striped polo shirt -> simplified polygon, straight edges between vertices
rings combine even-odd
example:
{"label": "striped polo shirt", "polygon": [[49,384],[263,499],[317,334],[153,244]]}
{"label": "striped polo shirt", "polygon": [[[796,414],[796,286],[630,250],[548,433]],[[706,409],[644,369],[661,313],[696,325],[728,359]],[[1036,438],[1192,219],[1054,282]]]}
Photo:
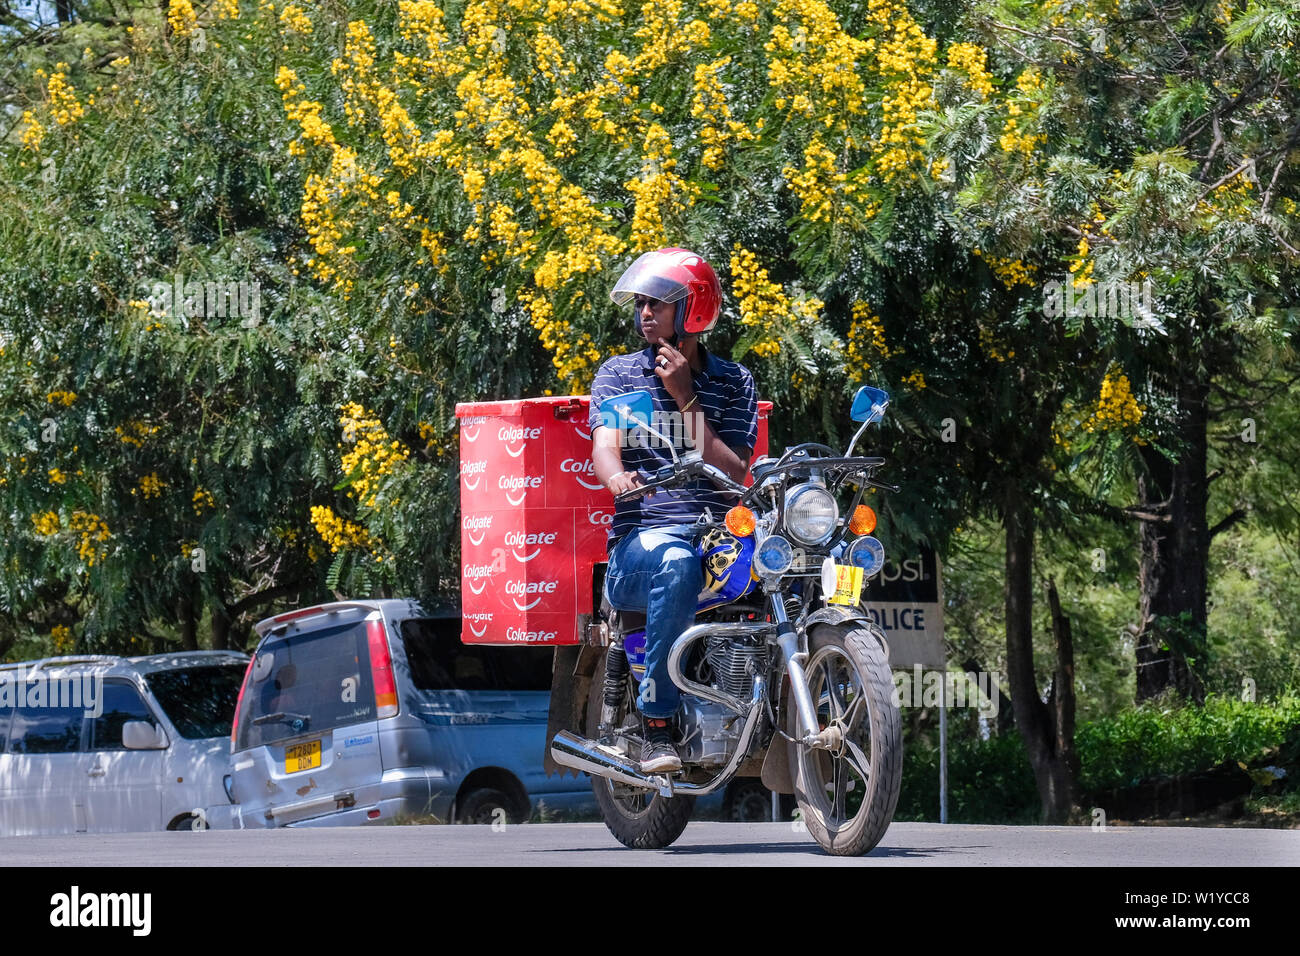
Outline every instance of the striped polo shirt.
{"label": "striped polo shirt", "polygon": [[[691,411],[702,408],[707,421],[724,444],[751,455],[757,440],[757,398],[752,373],[742,365],[716,356],[699,345],[703,369],[692,373],[694,390],[699,399]],[[636,390],[648,390],[654,399],[655,417],[650,424],[672,441],[679,455],[690,449],[679,409],[653,368],[659,347],[651,345],[640,351],[610,358],[599,368],[592,385],[589,425],[591,430],[604,423],[601,406],[606,399]],[[609,547],[635,527],[674,524],[693,521],[708,508],[719,518],[735,503],[735,496],[719,492],[710,480],[702,479],[671,489],[660,489],[652,496],[635,501],[617,503],[610,532]],[[663,443],[640,430],[624,436],[620,446],[624,470],[652,471],[672,462],[670,451]]]}

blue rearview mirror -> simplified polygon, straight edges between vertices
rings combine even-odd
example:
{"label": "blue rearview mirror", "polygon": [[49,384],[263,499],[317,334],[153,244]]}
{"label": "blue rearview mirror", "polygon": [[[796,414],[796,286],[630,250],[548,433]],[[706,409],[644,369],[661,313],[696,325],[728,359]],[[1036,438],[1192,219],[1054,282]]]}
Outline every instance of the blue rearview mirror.
{"label": "blue rearview mirror", "polygon": [[890,401],[890,396],[886,391],[868,386],[862,386],[855,395],[851,407],[851,420],[862,422],[869,422],[881,420]]}
{"label": "blue rearview mirror", "polygon": [[641,427],[649,428],[654,410],[654,402],[650,392],[643,390],[637,390],[618,395],[606,400],[602,408],[602,422],[605,426],[623,430]]}

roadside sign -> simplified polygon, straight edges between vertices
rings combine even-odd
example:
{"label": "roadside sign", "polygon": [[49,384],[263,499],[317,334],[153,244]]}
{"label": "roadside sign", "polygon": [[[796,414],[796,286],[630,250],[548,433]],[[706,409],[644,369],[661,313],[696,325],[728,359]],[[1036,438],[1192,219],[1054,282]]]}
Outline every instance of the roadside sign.
{"label": "roadside sign", "polygon": [[898,555],[892,560],[887,560],[882,570],[867,583],[862,599],[863,606],[884,632],[890,649],[890,664],[892,669],[906,669],[918,664],[925,668],[946,668],[943,638],[943,595],[941,567],[934,549],[926,547],[911,555]]}

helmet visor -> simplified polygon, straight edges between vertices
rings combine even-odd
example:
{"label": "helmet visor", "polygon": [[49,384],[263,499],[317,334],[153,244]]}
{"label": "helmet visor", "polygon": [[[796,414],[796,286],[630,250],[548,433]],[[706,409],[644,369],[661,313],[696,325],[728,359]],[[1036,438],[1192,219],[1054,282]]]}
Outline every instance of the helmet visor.
{"label": "helmet visor", "polygon": [[663,254],[657,251],[643,253],[623,274],[610,294],[612,301],[621,306],[628,304],[637,296],[644,296],[668,303],[674,303],[685,297],[690,290],[686,283],[664,274],[666,264],[671,270],[676,268],[669,263],[665,263]]}

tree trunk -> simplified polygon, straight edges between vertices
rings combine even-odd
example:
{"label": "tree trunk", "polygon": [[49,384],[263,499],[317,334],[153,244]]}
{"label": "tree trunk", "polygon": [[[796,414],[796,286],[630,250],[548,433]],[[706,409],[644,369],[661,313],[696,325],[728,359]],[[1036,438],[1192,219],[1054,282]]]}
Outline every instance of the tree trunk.
{"label": "tree trunk", "polygon": [[1179,415],[1175,460],[1150,445],[1142,446],[1143,472],[1139,477],[1138,492],[1144,517],[1140,528],[1140,629],[1136,644],[1136,698],[1139,702],[1156,696],[1171,688],[1183,696],[1201,700],[1204,691],[1196,673],[1206,651],[1209,533],[1206,514],[1208,501],[1207,458],[1208,384],[1202,381],[1182,381],[1177,388]]}
{"label": "tree trunk", "polygon": [[197,610],[194,598],[195,587],[191,585],[183,585],[182,595],[179,600],[178,615],[181,629],[182,650],[189,651],[198,650],[197,633]]}
{"label": "tree trunk", "polygon": [[1034,523],[1032,508],[1011,488],[1006,502],[1005,602],[1008,675],[1015,721],[1026,747],[1039,792],[1043,823],[1066,823],[1074,807],[1078,759],[1073,757],[1073,659],[1067,630],[1063,644],[1058,637],[1056,677],[1049,707],[1041,698],[1033,669],[1032,570]]}
{"label": "tree trunk", "polygon": [[231,622],[228,610],[223,603],[214,603],[212,611],[212,650],[230,650],[229,637]]}

